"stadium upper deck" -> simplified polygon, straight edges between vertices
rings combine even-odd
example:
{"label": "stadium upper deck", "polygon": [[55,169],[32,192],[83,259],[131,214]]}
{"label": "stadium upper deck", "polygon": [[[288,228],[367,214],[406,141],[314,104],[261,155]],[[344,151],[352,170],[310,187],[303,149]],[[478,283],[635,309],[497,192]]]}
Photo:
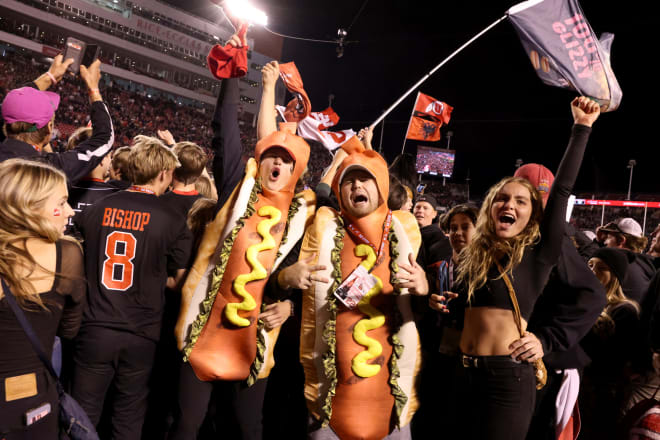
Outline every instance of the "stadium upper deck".
{"label": "stadium upper deck", "polygon": [[[217,15],[206,20],[156,0],[20,0],[4,0],[0,5],[0,40],[51,57],[63,48],[68,36],[101,46],[100,58],[104,63],[103,70],[115,76],[179,96],[213,105],[219,89],[219,83],[213,79],[206,67],[206,55],[213,44],[223,44],[233,34],[233,29],[219,11],[215,11]],[[245,111],[253,115],[257,114],[261,79],[260,68],[272,58],[252,50],[249,53],[249,73],[242,79],[241,98]],[[278,95],[278,101],[284,97],[282,89]],[[254,47],[254,40],[249,40],[250,47]]]}

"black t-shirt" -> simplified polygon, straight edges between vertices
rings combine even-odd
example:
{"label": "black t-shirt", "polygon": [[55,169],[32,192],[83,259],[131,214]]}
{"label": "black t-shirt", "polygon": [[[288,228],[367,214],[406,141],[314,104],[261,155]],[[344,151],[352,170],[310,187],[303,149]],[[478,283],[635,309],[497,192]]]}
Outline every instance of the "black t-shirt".
{"label": "black t-shirt", "polygon": [[75,215],[69,219],[66,231],[66,235],[72,235],[81,238],[76,232],[74,225],[76,221],[80,216],[83,210],[87,207],[92,205],[101,199],[119,190],[119,188],[104,181],[96,179],[84,179],[70,187],[68,202],[71,207],[75,211]]}
{"label": "black t-shirt", "polygon": [[166,193],[159,198],[166,202],[169,208],[186,218],[195,201],[202,197],[197,191],[187,192],[182,192],[174,190]]}
{"label": "black t-shirt", "polygon": [[164,201],[152,194],[128,191],[120,191],[101,200],[84,211],[77,224],[83,234],[86,260],[85,267],[90,286],[87,306],[84,313],[83,326],[99,326],[126,331],[158,341],[162,316],[168,263],[177,268],[185,268],[189,257],[192,239],[184,218],[171,210]]}

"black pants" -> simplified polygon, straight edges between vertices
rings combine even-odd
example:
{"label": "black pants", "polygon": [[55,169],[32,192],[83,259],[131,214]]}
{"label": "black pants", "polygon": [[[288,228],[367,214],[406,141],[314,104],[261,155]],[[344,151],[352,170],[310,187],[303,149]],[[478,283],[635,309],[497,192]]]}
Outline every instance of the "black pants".
{"label": "black pants", "polygon": [[84,409],[93,424],[97,425],[100,419],[106,394],[112,384],[115,398],[112,403],[112,438],[124,440],[140,439],[147,406],[148,384],[154,360],[156,345],[154,341],[125,332],[99,327],[87,327],[82,329],[75,343],[74,366],[72,381],[72,395]]}
{"label": "black pants", "polygon": [[[228,436],[227,438],[240,438],[244,440],[262,440],[262,417],[264,397],[267,383],[267,379],[258,380],[253,386],[249,387],[242,381],[227,381],[205,382],[198,379],[189,363],[184,363],[180,368],[179,386],[174,426],[168,440],[195,440],[205,418],[212,393],[219,399],[218,406],[231,409],[232,415],[240,430],[239,437]],[[226,432],[225,426],[221,431]]]}
{"label": "black pants", "polygon": [[558,374],[553,370],[549,368],[547,382],[544,387],[536,392],[536,403],[533,417],[527,437],[527,440],[556,440],[556,402],[563,378],[563,372]]}
{"label": "black pants", "polygon": [[466,439],[524,440],[534,411],[535,397],[535,378],[533,366],[526,363],[517,363],[508,356],[486,356],[477,358],[476,366],[464,367],[460,358],[458,367],[461,380],[459,396],[460,431]]}

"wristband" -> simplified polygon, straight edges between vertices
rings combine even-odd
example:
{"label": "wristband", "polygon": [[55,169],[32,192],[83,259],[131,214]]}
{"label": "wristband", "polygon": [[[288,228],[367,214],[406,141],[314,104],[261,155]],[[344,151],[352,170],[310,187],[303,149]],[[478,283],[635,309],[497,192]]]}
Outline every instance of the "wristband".
{"label": "wristband", "polygon": [[52,82],[53,85],[57,84],[58,81],[56,79],[48,70],[45,74],[49,77]]}
{"label": "wristband", "polygon": [[285,299],[284,302],[288,302],[290,305],[290,313],[289,317],[293,317],[294,315],[294,305],[293,301],[289,299]]}
{"label": "wristband", "polygon": [[100,97],[100,90],[97,88],[93,88],[95,89],[89,89],[88,93],[90,97],[94,95],[94,94],[98,94]]}

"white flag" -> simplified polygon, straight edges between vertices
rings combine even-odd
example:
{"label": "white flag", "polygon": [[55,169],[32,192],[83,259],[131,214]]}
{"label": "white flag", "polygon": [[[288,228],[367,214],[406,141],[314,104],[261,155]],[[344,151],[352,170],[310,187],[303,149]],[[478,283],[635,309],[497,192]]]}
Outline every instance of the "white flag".
{"label": "white flag", "polygon": [[[340,147],[351,137],[356,135],[355,131],[351,129],[338,131],[327,131],[326,129],[335,125],[339,119],[337,115],[331,107],[321,112],[312,112],[310,115],[298,122],[297,134],[302,137],[320,142],[330,151],[333,151]],[[282,106],[275,107],[285,121],[284,114],[285,108]]]}

